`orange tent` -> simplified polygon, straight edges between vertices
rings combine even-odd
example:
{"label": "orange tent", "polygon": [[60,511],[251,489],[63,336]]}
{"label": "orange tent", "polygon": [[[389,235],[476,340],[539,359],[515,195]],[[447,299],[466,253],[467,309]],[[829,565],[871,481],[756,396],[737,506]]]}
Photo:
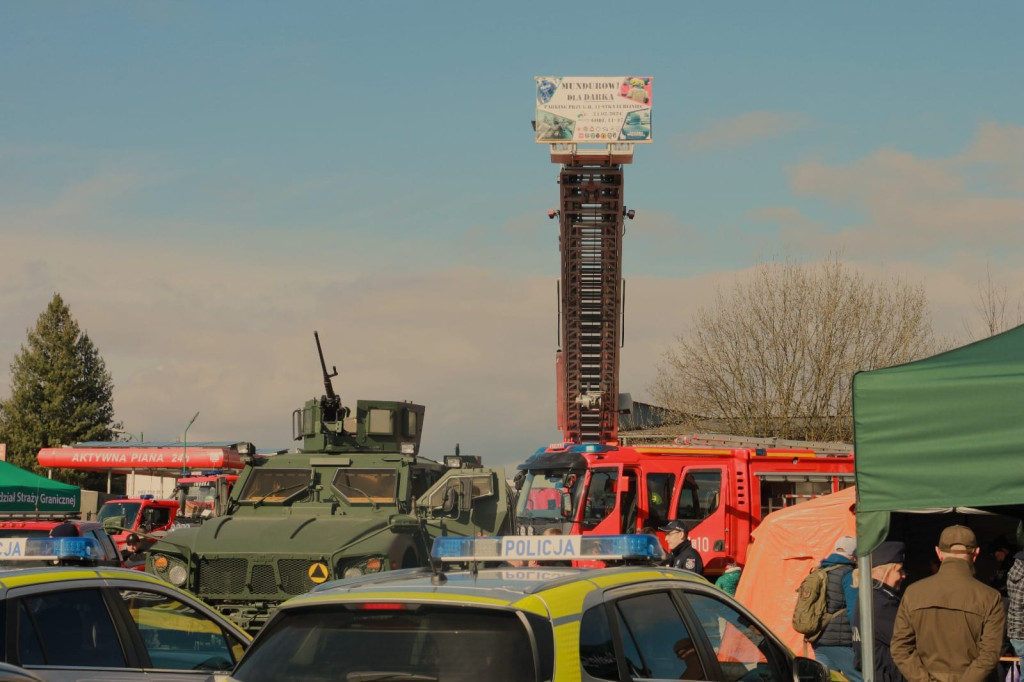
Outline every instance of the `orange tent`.
{"label": "orange tent", "polygon": [[795,652],[813,658],[809,645],[804,651],[803,636],[792,629],[791,619],[800,583],[810,570],[832,551],[838,538],[845,535],[856,537],[855,511],[856,493],[854,486],[841,491],[813,499],[769,514],[752,533],[753,541],[747,549],[747,562],[742,572],[735,596]]}

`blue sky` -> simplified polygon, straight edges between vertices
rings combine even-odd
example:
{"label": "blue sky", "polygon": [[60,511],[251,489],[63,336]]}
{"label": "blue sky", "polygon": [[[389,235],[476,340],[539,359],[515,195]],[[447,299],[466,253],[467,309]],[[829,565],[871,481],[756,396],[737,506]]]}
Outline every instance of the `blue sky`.
{"label": "blue sky", "polygon": [[660,353],[688,328],[695,312],[760,261],[787,256],[812,261],[833,253],[875,277],[897,277],[926,288],[938,333],[969,340],[977,289],[987,270],[1016,297],[1024,282],[1024,176],[1023,5],[1017,2],[778,3],[589,3],[100,2],[0,3],[0,365],[0,396],[9,395],[7,367],[54,292],[59,292],[97,345],[115,379],[115,410],[127,429],[151,439],[175,440],[198,409],[189,440],[247,439],[262,447],[289,447],[291,410],[322,391],[312,334],[318,328],[342,398],[397,398],[426,403],[425,454],[441,457],[455,445],[492,463],[513,464],[558,436],[554,421],[555,282],[558,276],[557,225],[544,214],[557,203],[556,166],[532,139],[533,77],[644,74],[654,76],[653,144],[639,147],[626,176],[626,202],[638,215],[627,227],[624,261],[628,300],[621,387],[643,401]]}

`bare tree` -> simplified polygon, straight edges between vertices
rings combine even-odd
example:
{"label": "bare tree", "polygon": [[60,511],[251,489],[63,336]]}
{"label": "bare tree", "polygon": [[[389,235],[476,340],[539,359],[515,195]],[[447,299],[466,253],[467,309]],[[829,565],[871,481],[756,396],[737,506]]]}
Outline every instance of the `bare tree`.
{"label": "bare tree", "polygon": [[855,372],[904,363],[934,353],[935,347],[923,288],[898,281],[870,281],[833,257],[820,264],[765,263],[757,267],[748,281],[736,284],[727,294],[719,290],[714,307],[699,310],[691,334],[678,337],[675,345],[664,352],[651,392],[658,403],[688,417],[688,425],[700,429],[725,430],[740,435],[835,441],[852,440],[852,377]]}
{"label": "bare tree", "polygon": [[994,279],[991,270],[991,266],[989,262],[986,266],[985,281],[979,282],[975,302],[975,309],[982,322],[982,330],[980,336],[976,330],[975,326],[965,320],[964,329],[970,339],[986,338],[995,335],[1024,322],[1024,308],[1022,308],[1022,300],[1018,297],[1014,310],[1010,309],[1009,290],[1006,284]]}

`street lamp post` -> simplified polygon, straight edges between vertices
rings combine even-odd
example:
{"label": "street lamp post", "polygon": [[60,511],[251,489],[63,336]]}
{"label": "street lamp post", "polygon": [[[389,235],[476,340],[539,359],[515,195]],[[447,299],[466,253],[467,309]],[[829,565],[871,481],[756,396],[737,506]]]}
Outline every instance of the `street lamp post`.
{"label": "street lamp post", "polygon": [[182,476],[186,475],[187,471],[187,434],[189,429],[199,415],[199,411],[197,411],[188,424],[185,429],[183,439],[183,448],[182,471]]}

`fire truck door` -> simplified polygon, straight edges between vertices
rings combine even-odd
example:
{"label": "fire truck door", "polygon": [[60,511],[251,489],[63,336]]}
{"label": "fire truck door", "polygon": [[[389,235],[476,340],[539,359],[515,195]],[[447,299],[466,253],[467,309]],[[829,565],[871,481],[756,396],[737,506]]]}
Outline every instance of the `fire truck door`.
{"label": "fire truck door", "polygon": [[673,517],[684,522],[690,530],[689,538],[694,548],[700,552],[705,566],[705,575],[720,574],[730,546],[728,535],[726,496],[729,490],[722,484],[726,480],[724,467],[702,466],[686,468],[677,482],[673,502]]}
{"label": "fire truck door", "polygon": [[602,534],[618,534],[622,532],[623,508],[619,498],[629,499],[630,494],[635,498],[635,481],[630,492],[628,479],[622,477],[623,469],[620,465],[615,467],[593,469],[589,471],[588,478],[579,517],[580,529],[584,532]]}

